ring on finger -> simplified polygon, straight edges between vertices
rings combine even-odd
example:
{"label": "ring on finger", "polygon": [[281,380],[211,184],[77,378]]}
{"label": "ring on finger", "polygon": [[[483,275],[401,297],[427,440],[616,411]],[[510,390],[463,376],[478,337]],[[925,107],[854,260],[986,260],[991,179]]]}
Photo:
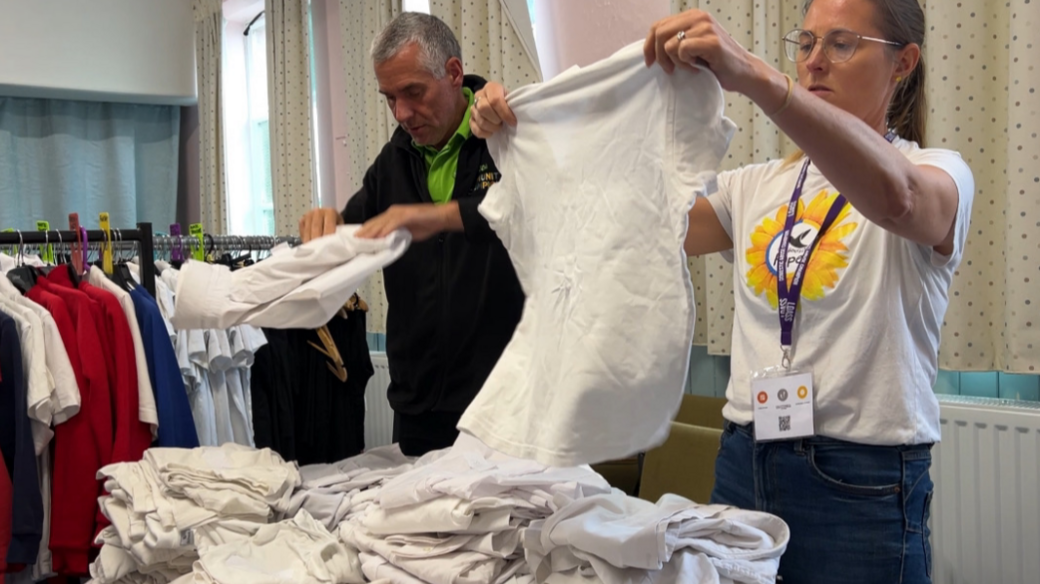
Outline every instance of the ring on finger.
{"label": "ring on finger", "polygon": [[677,34],[677,39],[680,44],[686,37],[686,31],[684,30],[680,30]]}

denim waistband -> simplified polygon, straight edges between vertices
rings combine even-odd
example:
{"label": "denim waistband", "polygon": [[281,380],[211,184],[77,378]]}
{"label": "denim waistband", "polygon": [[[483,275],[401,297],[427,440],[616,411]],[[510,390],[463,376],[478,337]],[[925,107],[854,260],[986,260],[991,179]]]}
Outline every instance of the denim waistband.
{"label": "denim waistband", "polygon": [[[871,445],[853,442],[824,436],[814,435],[814,436],[781,441],[777,442],[786,442],[806,444],[824,444],[858,446],[862,446],[882,448],[891,448],[902,452],[923,451],[930,451],[935,443],[926,443],[907,445]],[[724,423],[724,431],[734,433],[742,434],[754,440],[754,423],[742,425],[726,420]]]}

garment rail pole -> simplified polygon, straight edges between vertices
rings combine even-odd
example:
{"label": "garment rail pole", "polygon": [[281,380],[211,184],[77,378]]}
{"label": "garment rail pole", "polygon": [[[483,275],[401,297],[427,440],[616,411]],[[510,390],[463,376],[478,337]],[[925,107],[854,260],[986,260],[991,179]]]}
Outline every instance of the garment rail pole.
{"label": "garment rail pole", "polygon": [[[141,260],[141,273],[142,285],[155,298],[155,275],[153,259],[153,234],[151,222],[142,222],[137,224],[137,229],[114,229],[110,231],[120,234],[117,240],[138,242]],[[79,234],[71,230],[52,230],[48,231],[17,231],[0,233],[0,245],[70,245],[76,243]],[[101,230],[87,230],[87,238],[90,243],[106,242],[106,233]]]}

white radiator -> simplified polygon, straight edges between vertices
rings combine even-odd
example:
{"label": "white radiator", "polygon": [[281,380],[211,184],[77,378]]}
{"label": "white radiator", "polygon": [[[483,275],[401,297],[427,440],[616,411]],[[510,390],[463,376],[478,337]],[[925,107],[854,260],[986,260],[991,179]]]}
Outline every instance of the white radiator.
{"label": "white radiator", "polygon": [[935,483],[932,508],[933,581],[937,584],[1035,584],[1040,582],[1040,404],[991,399],[943,396],[941,402],[942,443],[933,450],[932,478]]}
{"label": "white radiator", "polygon": [[374,372],[367,385],[366,389],[365,448],[372,448],[392,444],[393,412],[387,399],[387,390],[390,383],[390,377],[386,354],[381,352],[372,352],[371,356]]}

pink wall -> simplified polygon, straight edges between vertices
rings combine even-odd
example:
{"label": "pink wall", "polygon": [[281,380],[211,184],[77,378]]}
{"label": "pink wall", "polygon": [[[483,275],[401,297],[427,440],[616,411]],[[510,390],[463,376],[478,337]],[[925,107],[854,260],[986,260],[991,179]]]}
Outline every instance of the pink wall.
{"label": "pink wall", "polygon": [[583,66],[604,58],[628,44],[645,38],[651,24],[670,13],[670,0],[535,0],[535,32],[543,78],[550,79],[560,72],[574,65]]}

